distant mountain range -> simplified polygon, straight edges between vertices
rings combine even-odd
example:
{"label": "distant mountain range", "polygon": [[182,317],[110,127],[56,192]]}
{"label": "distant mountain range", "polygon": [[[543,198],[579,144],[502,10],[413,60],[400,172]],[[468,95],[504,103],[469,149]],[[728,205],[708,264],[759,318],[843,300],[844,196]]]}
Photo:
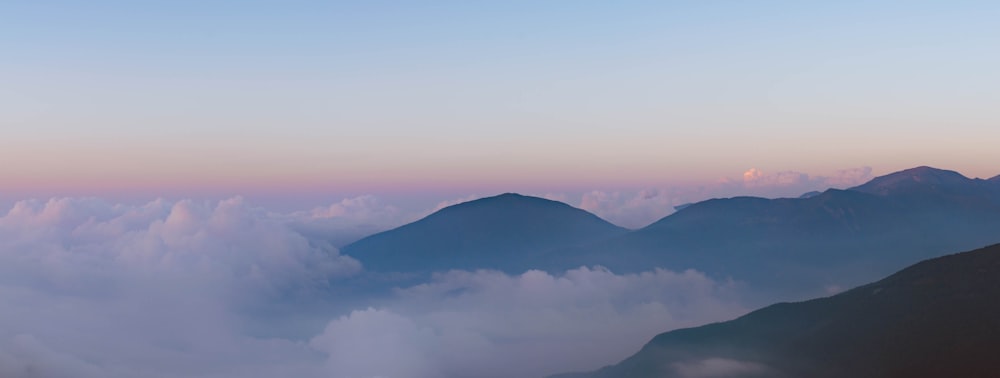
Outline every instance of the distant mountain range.
{"label": "distant mountain range", "polygon": [[800,296],[828,285],[850,287],[889,273],[908,264],[955,250],[969,249],[1000,242],[1000,182],[967,178],[955,172],[925,167],[919,167],[876,178],[863,185],[845,190],[831,189],[812,197],[771,199],[741,197],[703,201],[687,207],[640,230],[585,246],[557,251],[564,266],[579,262],[603,265],[617,271],[635,271],[657,266],[675,269],[696,268],[717,277],[733,277],[768,291]]}
{"label": "distant mountain range", "polygon": [[1000,244],[982,249],[923,261],[881,280],[831,297],[796,303],[783,303],[770,306],[731,321],[660,334],[634,355],[615,365],[590,373],[559,375],[560,378],[779,377],[854,377],[858,378],[893,377],[996,377],[1000,369],[995,354],[1000,347],[1000,261]]}
{"label": "distant mountain range", "polygon": [[845,190],[833,189],[796,198],[770,199],[747,197],[708,200],[680,207],[676,212],[644,228],[632,232],[613,225],[585,211],[554,201],[512,194],[486,198],[448,207],[416,222],[364,238],[343,248],[343,252],[360,260],[367,269],[379,272],[418,272],[484,268],[520,273],[528,269],[562,270],[585,265],[602,265],[616,272],[633,272],[659,267],[677,270],[693,268],[719,278],[731,277],[764,291],[787,298],[815,295],[824,288],[851,287],[920,260],[956,250],[963,250],[1000,242],[1000,176],[987,180],[967,178],[956,172],[926,167],[919,167],[876,178],[865,184]]}

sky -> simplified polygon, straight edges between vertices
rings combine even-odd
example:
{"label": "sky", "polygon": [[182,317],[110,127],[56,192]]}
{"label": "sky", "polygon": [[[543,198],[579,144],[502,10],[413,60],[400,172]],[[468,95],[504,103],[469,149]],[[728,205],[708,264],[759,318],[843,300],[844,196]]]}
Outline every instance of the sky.
{"label": "sky", "polygon": [[426,2],[227,1],[82,2],[13,0],[0,6],[0,191],[7,203],[25,198],[82,195],[144,202],[159,197],[224,199],[236,194],[273,206],[299,210],[372,193],[394,199],[404,206],[423,207],[462,196],[512,191],[542,194],[653,188],[694,188],[740,178],[751,169],[772,174],[791,171],[829,178],[840,170],[870,167],[876,175],[921,165],[953,169],[975,178],[999,174],[998,162],[1000,62],[1000,4],[983,1],[925,2],[670,1],[609,3],[592,1]]}
{"label": "sky", "polygon": [[587,265],[559,271],[447,271],[371,294],[384,278],[338,248],[359,238],[410,222],[446,206],[506,191],[563,201],[631,229],[645,226],[689,202],[731,196],[795,197],[810,191],[851,187],[883,174],[923,165],[956,170],[972,178],[1000,175],[1000,107],[1000,3],[988,1],[421,1],[88,1],[0,0],[0,305],[0,377],[334,377],[533,376],[594,369],[629,356],[658,332],[733,318],[748,311],[746,283],[694,271],[660,269],[625,274]]}

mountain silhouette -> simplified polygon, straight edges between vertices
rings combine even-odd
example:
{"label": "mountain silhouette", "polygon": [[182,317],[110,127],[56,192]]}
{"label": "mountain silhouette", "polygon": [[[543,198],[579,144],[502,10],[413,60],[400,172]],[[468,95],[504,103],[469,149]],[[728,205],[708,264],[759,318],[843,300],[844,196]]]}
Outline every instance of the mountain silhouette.
{"label": "mountain silhouette", "polygon": [[770,306],[731,321],[659,334],[636,354],[615,365],[591,373],[559,375],[560,378],[651,377],[840,377],[996,377],[998,368],[995,352],[1000,346],[1000,261],[1000,244],[981,249],[923,261],[879,281],[830,297],[797,303],[783,303]]}
{"label": "mountain silhouette", "polygon": [[888,197],[892,197],[898,201],[906,200],[913,201],[941,200],[946,199],[969,206],[988,206],[994,208],[1000,207],[1000,193],[995,182],[979,179],[971,179],[953,171],[937,169],[924,166],[898,172],[873,179],[869,182],[851,189],[857,191]]}
{"label": "mountain silhouette", "polygon": [[519,273],[537,266],[550,265],[540,260],[548,250],[574,246],[623,234],[627,230],[607,222],[592,214],[560,202],[530,196],[509,193],[450,206],[417,221],[398,228],[373,235],[346,246],[341,250],[346,254],[359,259],[367,269],[384,272],[419,272],[454,269],[470,269],[487,268]]}
{"label": "mountain silhouette", "polygon": [[974,180],[966,177],[957,172],[948,170],[938,169],[926,166],[921,166],[878,177],[864,184],[853,188],[853,190],[882,195],[888,195],[911,189],[926,190],[944,190],[957,188],[961,189],[967,184]]}
{"label": "mountain silhouette", "polygon": [[863,185],[845,190],[831,189],[809,197],[772,199],[745,197],[707,200],[690,205],[639,230],[567,251],[554,251],[552,256],[575,259],[562,261],[562,265],[597,264],[621,272],[646,270],[653,266],[678,270],[693,268],[719,278],[731,277],[763,291],[791,297],[813,296],[830,286],[850,287],[889,273],[908,264],[945,253],[1000,242],[1000,186],[986,180],[966,178],[956,172],[920,167],[879,177]]}
{"label": "mountain silhouette", "polygon": [[970,179],[954,171],[919,167],[874,178],[866,184],[844,190],[832,189],[799,198],[770,199],[751,197],[712,199],[678,207],[677,211],[639,230],[629,231],[611,224],[590,213],[560,202],[514,194],[505,194],[450,206],[411,224],[364,238],[341,249],[344,253],[360,260],[367,271],[416,273],[462,269],[498,269],[514,274],[533,268],[556,272],[583,266],[601,265],[619,273],[646,271],[655,267],[677,270],[696,269],[718,279],[734,279],[762,295],[751,299],[751,304],[769,303],[775,300],[812,297],[842,287],[851,287],[885,275],[911,263],[952,252],[1000,242],[1000,180]]}

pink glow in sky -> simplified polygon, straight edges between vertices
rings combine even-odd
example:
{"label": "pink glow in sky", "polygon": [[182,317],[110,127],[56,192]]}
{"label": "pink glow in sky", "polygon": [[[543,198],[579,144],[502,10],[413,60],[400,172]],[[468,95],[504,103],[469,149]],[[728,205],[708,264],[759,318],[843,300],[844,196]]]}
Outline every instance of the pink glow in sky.
{"label": "pink glow in sky", "polygon": [[[115,196],[234,195],[300,196],[304,193],[438,193],[439,198],[510,191],[546,193],[714,185],[754,168],[767,172],[795,171],[828,178],[841,169],[871,166],[876,175],[921,165],[953,169],[970,176],[989,177],[998,173],[1000,130],[997,17],[995,6],[876,5],[642,4],[612,10],[600,5],[510,4],[502,9],[476,6],[390,10],[375,6],[318,4],[280,10],[249,4],[237,11],[212,4],[204,15],[166,4],[136,7],[117,4],[97,13],[73,4],[49,7],[21,3],[0,6],[0,14],[18,14],[0,25],[5,55],[0,61],[0,195],[82,194]],[[206,17],[213,9],[229,16]]]}

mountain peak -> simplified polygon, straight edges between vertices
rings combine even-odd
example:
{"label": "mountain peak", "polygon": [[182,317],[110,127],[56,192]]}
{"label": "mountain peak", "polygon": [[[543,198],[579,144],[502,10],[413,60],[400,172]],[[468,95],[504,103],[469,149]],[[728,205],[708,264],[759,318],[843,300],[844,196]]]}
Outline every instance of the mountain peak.
{"label": "mountain peak", "polygon": [[[482,211],[486,213],[493,214],[497,212],[534,211],[531,209],[545,209],[560,208],[568,210],[579,210],[565,203],[538,197],[524,195],[511,192],[490,196],[456,204],[446,207],[428,216],[433,217],[440,215],[458,211]],[[530,217],[530,214],[526,213],[524,214]]]}
{"label": "mountain peak", "polygon": [[940,169],[927,166],[921,166],[877,177],[864,184],[850,189],[857,191],[880,195],[903,194],[913,192],[917,188],[921,188],[925,191],[939,191],[971,184],[975,181],[955,171]]}
{"label": "mountain peak", "polygon": [[592,214],[561,202],[513,193],[495,195],[449,206],[415,222],[362,239],[343,248],[343,252],[358,259],[367,267],[377,271],[440,271],[454,269],[470,269],[489,268],[516,272],[544,266],[547,252],[621,234],[627,231]]}
{"label": "mountain peak", "polygon": [[[484,199],[507,199],[528,198],[532,196],[526,196],[518,193],[512,192],[507,192],[494,196],[481,198]],[[535,198],[540,198],[538,197],[532,197]]]}
{"label": "mountain peak", "polygon": [[494,195],[496,196],[485,197],[470,201],[468,202],[480,202],[503,201],[519,201],[523,200],[534,201],[542,201],[557,202],[555,201],[551,201],[543,198],[531,196],[523,195],[518,193],[510,192]]}
{"label": "mountain peak", "polygon": [[[936,168],[928,166],[918,166],[920,167],[911,168],[879,177],[885,179],[897,179],[908,178],[919,181],[938,180],[968,180],[970,179],[955,171]],[[874,179],[878,180],[879,178]]]}
{"label": "mountain peak", "polygon": [[953,172],[953,171],[941,169],[929,166],[923,165],[925,166],[919,166],[912,168],[907,169],[897,172],[898,173],[910,172],[917,173],[922,173],[945,172]]}

